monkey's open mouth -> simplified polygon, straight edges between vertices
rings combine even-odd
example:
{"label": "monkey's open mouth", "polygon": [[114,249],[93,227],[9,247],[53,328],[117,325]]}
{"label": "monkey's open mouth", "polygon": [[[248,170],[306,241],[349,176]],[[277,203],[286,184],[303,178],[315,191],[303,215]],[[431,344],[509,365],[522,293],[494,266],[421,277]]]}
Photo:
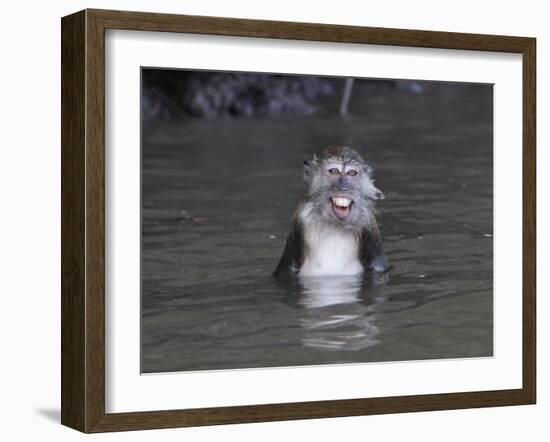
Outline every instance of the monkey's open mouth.
{"label": "monkey's open mouth", "polygon": [[331,197],[330,199],[332,207],[333,212],[339,219],[343,219],[347,217],[350,213],[353,201],[349,198],[345,197]]}

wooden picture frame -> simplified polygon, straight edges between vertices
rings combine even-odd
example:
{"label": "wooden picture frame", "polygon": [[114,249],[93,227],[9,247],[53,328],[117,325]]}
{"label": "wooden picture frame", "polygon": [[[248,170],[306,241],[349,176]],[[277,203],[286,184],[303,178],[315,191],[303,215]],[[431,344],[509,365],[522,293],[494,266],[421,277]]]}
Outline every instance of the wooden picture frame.
{"label": "wooden picture frame", "polygon": [[[536,43],[534,38],[316,24],[98,10],[85,10],[62,18],[62,368],[62,424],[84,432],[98,432],[331,417],[527,404],[535,403],[536,394],[535,301],[536,266],[535,87],[535,65]],[[105,29],[152,31],[315,41],[516,53],[522,55],[523,81],[523,342],[522,356],[523,382],[519,389],[305,402],[106,414],[105,407],[105,79]]]}

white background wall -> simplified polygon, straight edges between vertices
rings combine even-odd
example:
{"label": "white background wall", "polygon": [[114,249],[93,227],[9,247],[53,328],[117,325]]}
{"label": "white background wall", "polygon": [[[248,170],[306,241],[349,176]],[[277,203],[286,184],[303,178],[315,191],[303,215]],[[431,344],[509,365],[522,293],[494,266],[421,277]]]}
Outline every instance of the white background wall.
{"label": "white background wall", "polygon": [[236,0],[141,1],[89,0],[35,2],[21,0],[4,3],[2,8],[0,90],[0,273],[2,277],[0,335],[0,435],[3,440],[44,439],[63,441],[84,439],[83,435],[59,425],[60,363],[60,17],[87,7],[298,21],[533,36],[538,38],[538,262],[539,360],[538,405],[530,406],[287,422],[110,434],[92,436],[97,440],[208,440],[212,439],[268,441],[303,437],[326,441],[348,437],[370,440],[454,441],[475,440],[547,440],[550,433],[550,389],[547,376],[550,361],[549,322],[544,316],[550,304],[544,295],[549,292],[550,278],[543,272],[550,264],[548,231],[543,226],[549,222],[550,208],[546,192],[550,180],[542,174],[550,168],[548,151],[543,149],[549,142],[550,131],[544,123],[550,119],[550,87],[546,79],[550,78],[550,31],[545,2],[530,0],[520,2],[465,0],[450,2],[420,0],[367,3],[350,0],[333,2],[282,0],[267,2]]}

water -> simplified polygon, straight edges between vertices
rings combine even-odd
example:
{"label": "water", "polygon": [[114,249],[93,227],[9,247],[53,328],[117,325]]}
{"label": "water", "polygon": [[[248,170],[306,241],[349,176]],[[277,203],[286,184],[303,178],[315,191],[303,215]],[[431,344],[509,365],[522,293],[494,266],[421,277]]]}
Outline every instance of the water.
{"label": "water", "polygon": [[[350,104],[351,117],[343,120],[337,116],[337,103],[329,102],[316,116],[172,121],[149,123],[143,128],[142,209],[142,372],[156,372],[474,357],[493,355],[492,214],[492,87],[437,83],[421,96],[388,87],[375,90],[356,88]],[[387,197],[379,204],[381,228],[387,256],[393,269],[387,274],[370,278],[316,279],[283,286],[270,277],[282,252],[291,216],[302,194],[301,161],[328,144],[347,143],[357,146],[376,170],[377,184]]]}

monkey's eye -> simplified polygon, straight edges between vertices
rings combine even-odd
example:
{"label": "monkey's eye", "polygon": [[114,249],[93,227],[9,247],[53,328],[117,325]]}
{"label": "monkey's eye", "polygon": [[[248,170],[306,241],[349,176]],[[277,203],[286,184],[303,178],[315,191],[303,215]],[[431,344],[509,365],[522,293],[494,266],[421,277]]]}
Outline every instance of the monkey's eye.
{"label": "monkey's eye", "polygon": [[352,169],[351,169],[347,171],[347,174],[350,176],[356,176],[358,172],[356,170]]}
{"label": "monkey's eye", "polygon": [[328,172],[332,175],[336,175],[340,173],[339,169],[335,168],[330,168]]}

